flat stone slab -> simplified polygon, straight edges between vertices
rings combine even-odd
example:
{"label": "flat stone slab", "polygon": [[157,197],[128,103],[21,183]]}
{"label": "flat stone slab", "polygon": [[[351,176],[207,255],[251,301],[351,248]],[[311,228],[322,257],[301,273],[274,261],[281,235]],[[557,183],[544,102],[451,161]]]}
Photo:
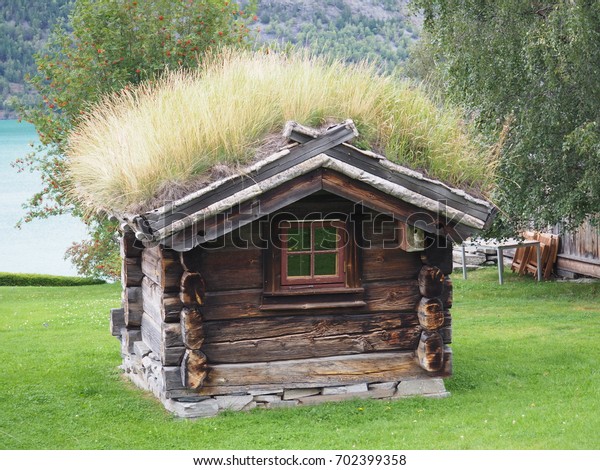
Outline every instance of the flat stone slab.
{"label": "flat stone slab", "polygon": [[240,411],[244,409],[247,405],[253,401],[253,397],[251,395],[233,396],[215,396],[214,398],[218,405],[219,410]]}
{"label": "flat stone slab", "polygon": [[395,390],[397,386],[398,382],[383,382],[379,383],[375,383],[369,384],[368,389],[371,390]]}
{"label": "flat stone slab", "polygon": [[200,402],[194,403],[179,402],[174,400],[164,400],[163,402],[166,409],[179,417],[186,418],[190,418],[211,417],[217,415],[219,407],[216,399],[209,399]]}
{"label": "flat stone slab", "polygon": [[256,402],[263,403],[272,403],[279,402],[283,399],[280,396],[276,395],[258,395],[254,397],[254,401]]}
{"label": "flat stone slab", "polygon": [[285,408],[294,407],[298,405],[299,404],[299,400],[286,400],[288,401],[280,400],[282,401],[277,401],[269,403],[266,403],[266,408],[272,409],[279,408]]}
{"label": "flat stone slab", "polygon": [[310,396],[320,394],[322,389],[323,388],[309,388],[289,389],[285,390],[283,394],[283,400],[292,400]]}
{"label": "flat stone slab", "polygon": [[368,391],[368,387],[366,383],[361,384],[356,384],[344,386],[328,387],[323,388],[322,395],[338,395],[352,393],[359,393]]}
{"label": "flat stone slab", "polygon": [[446,391],[443,379],[439,378],[432,378],[430,379],[418,379],[401,381],[398,385],[395,397],[426,396],[446,397],[450,394]]}
{"label": "flat stone slab", "polygon": [[311,405],[329,402],[334,402],[355,399],[374,399],[389,398],[393,396],[395,392],[393,389],[384,390],[376,390],[328,395],[317,395],[301,398],[299,400],[302,405]]}

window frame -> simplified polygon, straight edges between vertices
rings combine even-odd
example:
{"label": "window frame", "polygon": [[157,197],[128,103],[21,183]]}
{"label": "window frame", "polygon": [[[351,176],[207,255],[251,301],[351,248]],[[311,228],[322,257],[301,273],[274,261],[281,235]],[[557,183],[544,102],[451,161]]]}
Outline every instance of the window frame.
{"label": "window frame", "polygon": [[[263,251],[263,282],[261,311],[294,311],[298,309],[308,312],[314,309],[323,309],[352,308],[364,306],[364,289],[362,285],[362,212],[357,210],[353,203],[341,200],[329,201],[321,197],[313,201],[307,201],[302,204],[295,204],[268,216],[261,223],[261,237],[268,242]],[[281,237],[282,227],[286,227],[285,222],[309,221],[310,220],[337,220],[343,228],[344,244],[344,280],[339,284],[312,284],[281,285],[282,264],[281,259],[282,246]]]}
{"label": "window frame", "polygon": [[[347,226],[341,219],[318,219],[316,220],[287,220],[282,222],[281,230],[279,234],[281,242],[281,277],[280,284],[283,289],[298,286],[309,286],[314,289],[332,287],[344,287],[346,283],[346,260]],[[288,247],[289,239],[288,235],[291,228],[310,228],[310,248],[293,251]],[[288,275],[289,257],[295,255],[308,255],[310,260],[310,274],[306,276],[292,276]],[[316,262],[316,256],[326,254],[336,254],[336,274],[330,275],[324,275],[315,274]],[[320,228],[336,228],[336,244],[335,248],[318,250],[316,246],[316,231]]]}

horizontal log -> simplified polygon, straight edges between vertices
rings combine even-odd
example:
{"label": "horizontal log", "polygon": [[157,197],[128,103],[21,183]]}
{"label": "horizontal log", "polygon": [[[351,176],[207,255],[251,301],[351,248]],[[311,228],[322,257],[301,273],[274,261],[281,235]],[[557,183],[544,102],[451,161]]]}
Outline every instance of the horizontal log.
{"label": "horizontal log", "polygon": [[436,372],[442,369],[444,365],[444,345],[443,340],[440,334],[436,332],[423,331],[416,351],[419,364],[426,372]]}
{"label": "horizontal log", "polygon": [[421,378],[427,374],[420,368],[415,358],[414,352],[387,352],[286,361],[264,362],[245,364],[230,364],[214,365],[209,363],[210,371],[199,394],[206,395],[237,393],[282,387],[289,388],[303,388],[348,385],[358,383],[398,381],[410,378]]}
{"label": "horizontal log", "polygon": [[200,351],[187,349],[183,357],[181,365],[181,373],[182,385],[186,388],[194,390],[201,388],[208,374],[207,357]]}
{"label": "horizontal log", "polygon": [[443,294],[445,277],[441,270],[435,266],[424,265],[419,272],[418,277],[419,287],[421,295],[424,297],[432,298],[439,297]]}
{"label": "horizontal log", "polygon": [[[205,381],[202,389],[197,392],[189,389],[185,389],[181,383],[181,371],[179,367],[163,367],[162,372],[163,382],[165,386],[167,398],[175,398],[216,395],[250,393],[255,395],[259,393],[273,393],[274,390],[336,386],[349,385],[353,383],[381,382],[381,380],[369,379],[369,374],[373,373],[373,376],[384,375],[372,370],[363,370],[358,379],[352,382],[344,382],[339,380],[339,376],[332,375],[321,377],[293,377],[295,381],[282,379],[277,376],[277,384],[266,383],[245,385],[224,385],[226,378],[236,373],[229,366],[208,364],[209,369],[223,384],[212,385]],[[401,380],[424,379],[431,377],[449,377],[452,373],[452,350],[448,347],[444,347],[444,368],[437,372],[427,372],[420,368],[414,353],[377,353],[379,360],[384,363],[388,360],[394,369],[385,373],[398,377],[390,382],[397,382]],[[268,367],[267,363],[260,363],[252,365],[259,370]],[[398,361],[403,362],[405,367],[399,372]],[[287,364],[308,361],[315,360],[305,360],[303,361],[286,361]],[[350,368],[350,381],[356,375]],[[347,359],[354,360],[360,359],[355,356],[348,356]],[[248,364],[244,364],[244,371],[248,371]],[[276,376],[280,372],[276,370],[271,373]],[[346,365],[343,370],[347,371],[349,367]],[[322,358],[326,361],[333,358]],[[338,373],[344,372],[338,369]]]}
{"label": "horizontal log", "polygon": [[228,249],[202,250],[201,255],[200,264],[201,268],[200,272],[204,278],[206,290],[210,292],[215,291],[259,288],[263,288],[263,265],[262,261],[263,255],[261,248],[251,247],[247,249]]}
{"label": "horizontal log", "polygon": [[399,247],[399,222],[390,215],[384,214],[362,206],[363,213],[360,227],[361,237],[361,246],[365,249],[385,248],[388,249]]}
{"label": "horizontal log", "polygon": [[367,283],[364,285],[365,291],[365,295],[364,299],[367,305],[365,310],[371,312],[405,312],[414,311],[415,306],[421,297],[416,279],[412,280],[387,282]]}
{"label": "horizontal log", "polygon": [[123,307],[116,309],[111,309],[110,314],[110,330],[112,336],[121,336],[121,329],[125,328],[124,311]]}
{"label": "horizontal log", "polygon": [[144,275],[142,271],[141,262],[141,258],[137,257],[137,258],[126,257],[122,259],[121,274],[121,283],[123,287],[135,287],[140,286]]}
{"label": "horizontal log", "polygon": [[293,311],[304,311],[325,310],[358,309],[366,306],[365,302],[361,300],[338,301],[328,302],[320,302],[316,300],[307,299],[305,298],[303,302],[295,303],[283,303],[279,302],[268,304],[262,304],[260,310],[264,312],[269,311],[286,311],[290,313]]}
{"label": "horizontal log", "polygon": [[126,326],[131,327],[140,327],[143,312],[142,291],[142,287],[124,287],[122,294],[122,302],[124,310],[124,318]]}
{"label": "horizontal log", "polygon": [[353,315],[353,314],[297,316],[284,316],[268,318],[258,318],[204,322],[205,343],[210,344],[284,337],[302,334],[308,335],[313,338],[337,336],[341,335],[359,333],[370,333],[390,329],[412,329],[418,326],[417,314],[413,313],[400,315],[391,313]]}
{"label": "horizontal log", "polygon": [[153,282],[149,278],[145,278],[142,283],[143,311],[152,317],[156,323],[163,321],[169,323],[180,322],[180,313],[183,307],[179,297],[178,293],[165,293],[161,287]]}
{"label": "horizontal log", "polygon": [[181,326],[182,340],[187,349],[197,350],[201,348],[204,342],[205,337],[202,317],[199,308],[187,308],[187,307],[182,310],[181,317]]}
{"label": "horizontal log", "polygon": [[422,266],[419,253],[408,253],[399,248],[393,248],[389,249],[381,248],[372,248],[363,250],[362,271],[362,278],[364,282],[386,280],[406,280],[415,279]]}
{"label": "horizontal log", "polygon": [[185,351],[181,333],[181,327],[179,323],[167,323],[161,322],[158,324],[148,315],[143,313],[141,331],[142,335],[141,339],[159,356],[163,365],[179,365]]}
{"label": "horizontal log", "polygon": [[204,344],[202,349],[211,363],[246,363],[258,361],[274,361],[347,355],[396,350],[414,351],[418,344],[421,330],[418,325],[408,329],[403,328],[380,330],[363,333],[355,333],[332,336],[314,336],[310,333],[279,337],[227,342]]}
{"label": "horizontal log", "polygon": [[436,330],[442,327],[444,323],[444,311],[442,301],[436,298],[429,298],[423,297],[419,303],[417,309],[418,316],[420,325],[427,330]]}
{"label": "horizontal log", "polygon": [[[216,292],[207,292],[202,310],[204,320],[218,320],[268,317],[286,315],[314,315],[314,311],[309,311],[289,306],[283,312],[281,305],[274,311],[269,311],[262,302],[262,289],[245,289]],[[384,282],[372,282],[364,284],[364,294],[350,294],[353,299],[363,299],[366,305],[353,305],[351,313],[390,312],[414,312],[416,305],[421,297],[416,279],[412,280]],[[318,314],[340,314],[340,309],[323,306]],[[308,299],[322,297],[316,290],[315,295],[303,295],[303,303]],[[282,297],[278,300],[279,304],[286,302],[286,298]],[[344,299],[343,294],[338,294],[337,298]],[[274,303],[273,299],[269,298],[269,302]]]}
{"label": "horizontal log", "polygon": [[181,280],[179,297],[183,305],[190,307],[203,304],[205,296],[205,282],[200,273],[185,271],[182,276]]}
{"label": "horizontal log", "polygon": [[179,253],[172,250],[164,249],[159,246],[144,249],[141,260],[142,273],[159,286],[166,292],[179,292],[180,288],[180,282],[183,271],[179,258]]}

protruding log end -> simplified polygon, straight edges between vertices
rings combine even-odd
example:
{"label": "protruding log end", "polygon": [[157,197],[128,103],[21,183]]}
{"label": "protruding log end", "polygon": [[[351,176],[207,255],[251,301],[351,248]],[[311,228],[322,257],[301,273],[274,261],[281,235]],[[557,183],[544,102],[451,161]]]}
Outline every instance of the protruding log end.
{"label": "protruding log end", "polygon": [[442,271],[436,266],[425,265],[421,269],[418,277],[418,281],[420,292],[423,297],[431,298],[440,297],[444,290],[444,285],[445,277]]}
{"label": "protruding log end", "polygon": [[416,351],[419,364],[426,372],[438,372],[444,367],[444,344],[441,336],[438,332],[422,331],[421,338]]}
{"label": "protruding log end", "polygon": [[181,278],[180,297],[181,302],[186,306],[202,305],[204,300],[205,292],[205,282],[201,275],[197,273],[185,272]]}
{"label": "protruding log end", "polygon": [[209,370],[207,362],[207,358],[201,351],[188,349],[185,353],[181,365],[181,371],[182,383],[184,387],[194,390],[197,390],[201,388],[208,374]]}
{"label": "protruding log end", "polygon": [[204,335],[203,322],[200,310],[197,308],[183,308],[181,314],[181,321],[180,319],[183,343],[188,349],[197,350],[202,347],[204,340]]}
{"label": "protruding log end", "polygon": [[419,322],[422,327],[427,330],[436,330],[442,327],[445,321],[444,314],[443,304],[440,299],[423,297],[419,303],[417,309]]}

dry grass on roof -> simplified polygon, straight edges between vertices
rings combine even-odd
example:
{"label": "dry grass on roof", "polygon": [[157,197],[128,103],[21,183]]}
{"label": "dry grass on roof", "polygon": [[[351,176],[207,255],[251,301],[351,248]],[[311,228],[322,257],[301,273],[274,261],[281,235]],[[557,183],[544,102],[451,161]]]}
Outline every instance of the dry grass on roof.
{"label": "dry grass on roof", "polygon": [[351,65],[299,53],[285,55],[226,50],[194,72],[172,72],[157,82],[107,97],[86,116],[70,137],[68,155],[73,195],[91,210],[126,212],[156,203],[158,194],[170,187],[197,187],[207,181],[216,166],[236,168],[253,160],[264,139],[280,131],[290,119],[309,126],[317,126],[329,121],[355,120],[362,143],[383,152],[390,160],[427,173],[433,177],[465,189],[484,188],[491,182],[493,163],[491,153],[473,143],[456,110],[438,107],[419,89],[405,81],[378,74],[374,67],[364,63]]}

